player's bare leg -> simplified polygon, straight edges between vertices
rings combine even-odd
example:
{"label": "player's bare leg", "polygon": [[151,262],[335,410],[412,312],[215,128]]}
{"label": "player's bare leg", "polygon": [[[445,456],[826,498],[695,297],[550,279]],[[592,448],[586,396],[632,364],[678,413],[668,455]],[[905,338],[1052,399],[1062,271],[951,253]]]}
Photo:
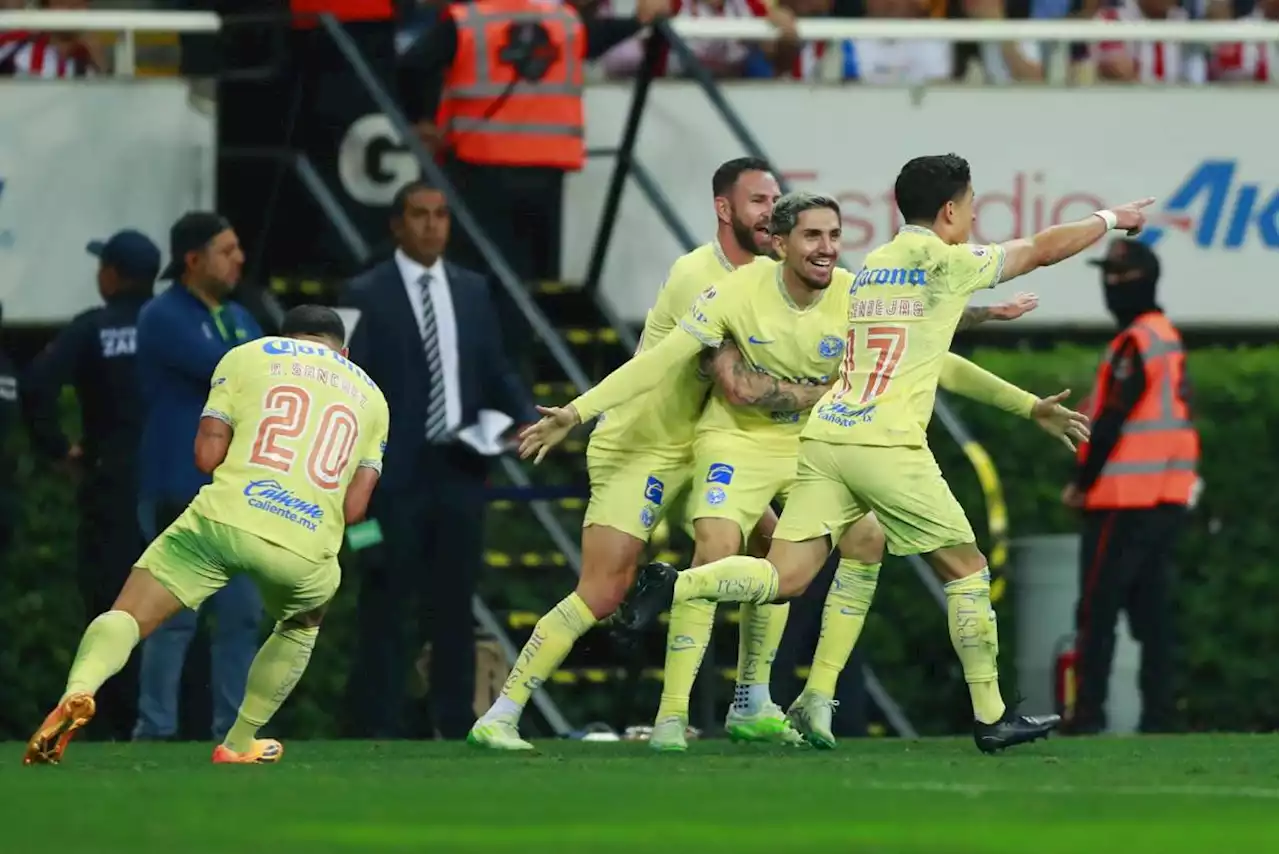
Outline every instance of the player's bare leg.
{"label": "player's bare leg", "polygon": [[[802,741],[789,725],[781,709],[772,703],[768,690],[770,669],[785,624],[788,605],[744,605],[740,624],[741,640],[735,701],[725,721],[731,740],[798,744]],[[679,751],[687,748],[685,737],[690,692],[712,633],[716,607],[714,602],[692,600],[672,608],[661,701],[649,745],[658,751]],[[695,538],[693,568],[740,553],[743,535],[737,523],[729,519],[705,517],[694,520]],[[770,508],[750,534],[747,541],[757,549],[768,543],[776,523],[776,516]]]}
{"label": "player's bare leg", "polygon": [[283,745],[275,739],[259,739],[257,732],[269,722],[299,682],[309,662],[328,603],[319,607],[277,623],[251,664],[247,677],[245,694],[235,722],[222,743],[215,747],[212,758],[214,764],[271,764],[281,760],[284,750]]}
{"label": "player's bare leg", "polygon": [[576,589],[539,620],[509,674],[498,699],[473,727],[466,741],[474,746],[505,750],[531,750],[533,746],[519,737],[518,723],[524,707],[531,696],[562,663],[577,640],[599,621],[611,615],[622,601],[635,577],[636,567],[645,547],[644,541],[622,531],[602,525],[589,525],[582,530],[582,572]]}
{"label": "player's bare leg", "polygon": [[986,559],[973,542],[937,550],[924,556],[943,582],[947,597],[948,624],[953,645],[961,662],[973,705],[975,742],[981,751],[989,753],[1047,736],[1061,720],[1058,715],[1034,716],[1019,715],[1008,709],[1000,695],[998,679],[998,637],[996,617],[990,601],[990,577]]}
{"label": "player's bare leg", "polygon": [[836,684],[856,644],[874,596],[885,546],[884,532],[874,514],[868,514],[846,530],[837,544],[840,560],[823,607],[820,634],[806,686],[788,710],[790,721],[810,745],[820,749],[833,749],[836,743],[831,726]]}
{"label": "player's bare leg", "polygon": [[123,668],[135,646],[184,606],[146,570],[134,567],[111,609],[92,620],[82,637],[63,696],[27,744],[23,764],[58,764],[73,735],[91,720],[96,710],[94,696],[101,685]]}

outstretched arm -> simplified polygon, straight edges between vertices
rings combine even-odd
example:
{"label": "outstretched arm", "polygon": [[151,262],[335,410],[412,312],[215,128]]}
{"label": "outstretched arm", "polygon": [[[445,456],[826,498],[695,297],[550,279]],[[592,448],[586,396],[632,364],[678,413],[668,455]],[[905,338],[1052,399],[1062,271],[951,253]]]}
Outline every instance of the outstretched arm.
{"label": "outstretched arm", "polygon": [[830,388],[830,384],[818,385],[796,383],[778,379],[766,373],[754,370],[745,360],[736,344],[729,339],[716,351],[706,350],[703,354],[703,367],[721,389],[727,401],[733,406],[752,406],[772,412],[793,412],[806,410],[815,405]]}
{"label": "outstretched arm", "polygon": [[1004,257],[1000,281],[1007,281],[1039,268],[1056,264],[1079,253],[1099,240],[1111,229],[1121,229],[1131,235],[1137,234],[1145,223],[1144,209],[1154,203],[1154,198],[1149,197],[1108,210],[1100,211],[1078,221],[1053,226],[1038,233],[1030,238],[1021,238],[1003,243]]}
{"label": "outstretched arm", "polygon": [[947,353],[939,379],[939,385],[947,390],[1016,415],[1033,420],[1044,430],[1074,451],[1078,443],[1089,440],[1089,419],[1085,416],[1060,404],[1071,394],[1069,389],[1047,398],[1040,398],[1002,379],[955,354]]}
{"label": "outstretched arm", "polygon": [[1038,305],[1038,296],[1032,293],[1019,293],[1011,300],[989,306],[972,306],[966,307],[957,326],[957,331],[962,331],[992,320],[1006,321],[1016,319],[1036,309]]}

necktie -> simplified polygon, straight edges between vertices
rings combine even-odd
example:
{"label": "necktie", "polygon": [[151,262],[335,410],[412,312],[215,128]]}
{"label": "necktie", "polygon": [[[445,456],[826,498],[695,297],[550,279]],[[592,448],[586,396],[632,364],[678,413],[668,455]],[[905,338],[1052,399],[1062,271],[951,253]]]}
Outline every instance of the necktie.
{"label": "necktie", "polygon": [[421,329],[430,385],[426,421],[426,438],[428,442],[438,443],[446,436],[448,427],[444,383],[438,333],[434,309],[429,290],[431,279],[430,273],[425,273],[420,280],[422,298],[421,309]]}

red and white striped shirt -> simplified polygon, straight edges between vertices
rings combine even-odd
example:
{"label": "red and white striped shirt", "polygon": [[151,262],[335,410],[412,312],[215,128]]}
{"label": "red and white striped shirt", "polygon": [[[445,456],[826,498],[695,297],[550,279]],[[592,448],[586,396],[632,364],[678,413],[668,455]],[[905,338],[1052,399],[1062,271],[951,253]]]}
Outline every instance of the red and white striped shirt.
{"label": "red and white striped shirt", "polygon": [[[1276,42],[1256,43],[1221,44],[1216,46],[1209,61],[1209,77],[1215,81],[1242,81],[1277,82],[1277,68],[1280,64]],[[1250,15],[1245,16],[1242,20],[1268,20],[1259,4]]]}
{"label": "red and white striped shirt", "polygon": [[[1128,42],[1117,40],[1098,43],[1094,50],[1095,60],[1102,60],[1113,57],[1133,57],[1137,67],[1137,81],[1145,83],[1203,83],[1207,78],[1206,64],[1203,55],[1177,42]],[[1096,19],[1113,22],[1122,27],[1125,23],[1145,20],[1136,0],[1122,0],[1119,6],[1098,11]],[[1190,17],[1181,6],[1173,6],[1167,14],[1166,20],[1186,20]]]}
{"label": "red and white striped shirt", "polygon": [[[769,7],[764,0],[718,0],[712,3],[701,0],[673,0],[671,16],[751,18],[768,16]],[[694,54],[714,73],[720,72],[727,73],[740,68],[747,58],[749,48],[744,43],[730,40],[689,39],[688,44]],[[643,40],[637,36],[613,48],[601,60],[610,76],[628,76],[638,71],[643,55]],[[667,50],[661,59],[658,71],[660,76],[681,74],[679,59]]]}
{"label": "red and white striped shirt", "polygon": [[55,78],[67,78],[91,76],[95,73],[94,63],[87,49],[79,43],[54,43],[51,34],[35,32],[15,31],[0,34],[0,76]]}

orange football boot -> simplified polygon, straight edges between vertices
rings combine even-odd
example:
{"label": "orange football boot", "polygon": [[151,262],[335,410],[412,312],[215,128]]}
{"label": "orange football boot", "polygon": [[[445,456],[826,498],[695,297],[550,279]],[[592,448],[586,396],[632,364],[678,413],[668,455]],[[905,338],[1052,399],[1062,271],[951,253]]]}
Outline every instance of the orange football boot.
{"label": "orange football boot", "polygon": [[252,748],[248,751],[240,754],[221,744],[215,746],[211,761],[215,764],[271,764],[280,761],[284,752],[283,746],[279,741],[272,739],[255,739]]}
{"label": "orange football boot", "polygon": [[90,722],[96,712],[96,704],[92,695],[85,693],[73,693],[62,700],[54,710],[49,713],[41,727],[29,740],[23,761],[23,765],[46,764],[56,765],[60,763],[62,755],[75,732]]}

